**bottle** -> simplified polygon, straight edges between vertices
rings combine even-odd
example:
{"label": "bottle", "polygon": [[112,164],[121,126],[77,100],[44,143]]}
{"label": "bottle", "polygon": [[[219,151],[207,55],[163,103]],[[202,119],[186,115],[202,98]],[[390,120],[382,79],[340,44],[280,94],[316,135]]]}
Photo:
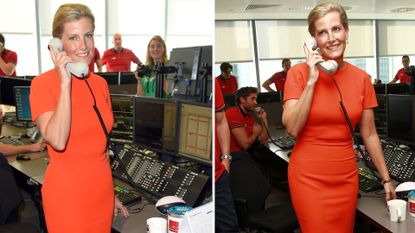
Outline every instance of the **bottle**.
{"label": "bottle", "polygon": [[413,217],[415,217],[415,190],[413,190],[409,192],[408,195],[409,211],[409,215]]}

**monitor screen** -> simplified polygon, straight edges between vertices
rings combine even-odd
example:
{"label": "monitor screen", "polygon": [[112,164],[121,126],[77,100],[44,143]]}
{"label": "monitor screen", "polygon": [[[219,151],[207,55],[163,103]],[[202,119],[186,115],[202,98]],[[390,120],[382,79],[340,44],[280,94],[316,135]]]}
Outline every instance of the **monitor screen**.
{"label": "monitor screen", "polygon": [[29,96],[30,94],[30,86],[14,86],[14,96],[16,105],[16,119],[19,121],[32,121],[31,113]]}
{"label": "monitor screen", "polygon": [[111,94],[111,100],[114,119],[114,124],[111,133],[110,137],[112,141],[120,143],[132,143],[133,141],[133,96],[129,95]]}
{"label": "monitor screen", "polygon": [[406,83],[397,83],[393,84],[387,84],[387,94],[410,94],[410,85]]}
{"label": "monitor screen", "polygon": [[31,86],[31,80],[27,79],[22,78],[24,77],[1,77],[0,86],[0,104],[15,106],[15,100],[13,91],[13,87],[16,86]]}
{"label": "monitor screen", "polygon": [[120,83],[121,85],[126,84],[137,84],[137,80],[133,72],[121,72],[120,79]]}
{"label": "monitor screen", "polygon": [[177,114],[177,106],[176,101],[156,98],[139,97],[135,97],[134,102],[134,143],[141,147],[164,153],[175,154],[177,150],[176,136]]}
{"label": "monitor screen", "polygon": [[106,80],[108,85],[119,85],[119,72],[98,72],[94,74],[96,74],[102,77]]}
{"label": "monitor screen", "polygon": [[212,133],[212,107],[209,105],[203,105],[195,103],[185,103],[183,102],[180,107],[180,122],[179,151],[179,155],[185,157],[199,161],[211,165]]}
{"label": "monitor screen", "polygon": [[375,93],[378,94],[386,94],[386,84],[376,84],[372,85],[374,86]]}
{"label": "monitor screen", "polygon": [[387,98],[387,134],[388,138],[404,143],[415,145],[415,96],[403,95],[389,95]]}

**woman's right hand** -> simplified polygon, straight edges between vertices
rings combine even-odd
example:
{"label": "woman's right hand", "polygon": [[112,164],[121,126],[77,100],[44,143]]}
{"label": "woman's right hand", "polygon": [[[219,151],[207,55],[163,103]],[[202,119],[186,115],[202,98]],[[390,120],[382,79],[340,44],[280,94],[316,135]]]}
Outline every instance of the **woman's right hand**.
{"label": "woman's right hand", "polygon": [[65,51],[60,52],[52,46],[50,46],[50,54],[56,70],[57,71],[62,83],[67,83],[68,85],[71,81],[71,73],[66,69],[66,65],[71,62],[73,62],[71,58],[67,55]]}
{"label": "woman's right hand", "polygon": [[317,50],[309,50],[307,46],[305,44],[303,47],[306,57],[306,62],[309,69],[309,75],[308,84],[314,84],[317,82],[319,74],[319,72],[317,68],[317,64],[320,62],[324,61],[321,56]]}

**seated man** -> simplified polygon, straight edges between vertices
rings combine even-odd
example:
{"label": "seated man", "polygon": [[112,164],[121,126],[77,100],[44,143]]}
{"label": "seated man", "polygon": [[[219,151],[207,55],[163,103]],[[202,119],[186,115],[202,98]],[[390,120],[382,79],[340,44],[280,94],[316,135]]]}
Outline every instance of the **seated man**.
{"label": "seated man", "polygon": [[250,151],[255,143],[259,143],[265,146],[268,146],[268,135],[265,127],[269,127],[268,126],[265,110],[261,109],[256,110],[257,106],[257,99],[258,89],[254,87],[243,87],[236,91],[236,106],[230,108],[226,111],[226,115],[231,134],[230,151],[232,153],[239,151]]}

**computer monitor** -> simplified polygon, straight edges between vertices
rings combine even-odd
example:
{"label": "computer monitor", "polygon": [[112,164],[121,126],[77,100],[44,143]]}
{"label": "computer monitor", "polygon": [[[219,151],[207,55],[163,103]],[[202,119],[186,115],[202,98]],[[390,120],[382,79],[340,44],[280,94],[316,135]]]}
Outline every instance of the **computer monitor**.
{"label": "computer monitor", "polygon": [[115,142],[122,143],[133,143],[133,118],[134,114],[133,109],[133,101],[134,97],[132,95],[110,94],[114,120],[114,124],[110,136],[111,140]]}
{"label": "computer monitor", "polygon": [[176,140],[179,134],[176,132],[177,118],[178,120],[177,102],[173,100],[145,97],[134,97],[134,142],[137,146],[153,150],[158,152],[175,155],[177,151],[177,145]]}
{"label": "computer monitor", "polygon": [[205,102],[209,101],[212,90],[212,77],[211,72],[205,77],[207,82],[204,82],[200,73],[202,64],[204,64],[211,68],[212,62],[212,46],[198,46],[196,47],[174,48],[170,54],[170,59],[166,66],[174,66],[178,68],[177,73],[172,73],[168,74],[169,86],[169,92],[174,94],[171,98],[183,100],[200,102],[203,98]]}
{"label": "computer monitor", "polygon": [[16,119],[19,121],[32,121],[29,96],[30,94],[30,86],[14,86],[13,89],[14,93],[14,97],[16,105]]}
{"label": "computer monitor", "polygon": [[187,102],[182,102],[180,108],[180,122],[179,151],[179,155],[206,164],[211,165],[212,157],[211,158],[212,144],[212,108],[210,105]]}
{"label": "computer monitor", "polygon": [[24,79],[24,77],[1,77],[0,80],[0,104],[14,106],[15,104],[15,100],[13,91],[13,87],[16,86],[30,86],[32,81],[28,79]]}
{"label": "computer monitor", "polygon": [[106,80],[108,85],[119,85],[120,81],[118,80],[120,79],[119,76],[120,76],[119,72],[98,72],[94,74],[96,74],[102,77]]}
{"label": "computer monitor", "polygon": [[393,84],[387,84],[386,87],[387,87],[386,90],[387,94],[405,94],[409,95],[411,93],[410,88],[410,84],[404,83],[397,83]]}
{"label": "computer monitor", "polygon": [[415,145],[415,96],[405,95],[389,95],[387,98],[387,134],[388,138],[401,142],[406,144]]}
{"label": "computer monitor", "polygon": [[121,72],[120,77],[120,83],[121,85],[128,84],[137,84],[137,80],[133,72]]}
{"label": "computer monitor", "polygon": [[376,94],[386,94],[386,84],[374,84],[373,86]]}

